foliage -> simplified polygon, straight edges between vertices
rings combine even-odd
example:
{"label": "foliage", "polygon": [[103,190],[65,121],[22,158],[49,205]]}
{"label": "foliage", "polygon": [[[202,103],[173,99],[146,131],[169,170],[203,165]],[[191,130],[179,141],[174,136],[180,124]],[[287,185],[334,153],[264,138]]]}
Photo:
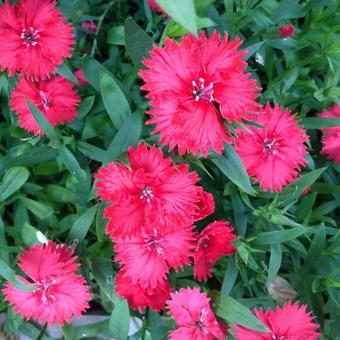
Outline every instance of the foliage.
{"label": "foliage", "polygon": [[[65,339],[92,338],[101,334],[105,338],[125,339],[128,325],[138,319],[137,332],[128,339],[163,339],[173,326],[171,319],[150,311],[143,315],[127,308],[126,303],[114,294],[113,285],[116,269],[112,262],[112,244],[105,233],[104,203],[99,203],[95,194],[93,175],[101,164],[114,160],[125,162],[127,148],[141,140],[157,144],[157,136],[151,136],[151,127],[144,124],[148,103],[140,89],[142,83],[138,75],[142,58],[154,43],[163,45],[165,37],[180,37],[190,30],[197,34],[197,29],[227,31],[232,37],[239,35],[244,41],[243,48],[248,50],[249,69],[263,90],[260,102],[271,101],[297,112],[310,137],[310,156],[302,177],[278,194],[264,192],[252,185],[232,147],[227,145],[221,158],[213,154],[207,158],[187,156],[175,158],[187,163],[199,173],[203,187],[214,194],[217,210],[208,220],[225,218],[234,225],[239,236],[236,242],[237,252],[235,256],[222,258],[214,268],[214,277],[205,284],[200,284],[202,290],[210,291],[218,307],[219,315],[235,322],[240,304],[247,307],[276,305],[268,295],[267,286],[277,274],[287,279],[296,290],[298,299],[313,309],[321,326],[322,339],[336,339],[340,331],[340,253],[339,211],[340,199],[340,166],[328,161],[318,153],[321,147],[319,127],[340,125],[338,121],[329,121],[316,117],[320,111],[339,101],[340,55],[339,17],[340,5],[337,0],[280,0],[200,0],[188,1],[188,9],[176,0],[169,10],[175,20],[150,11],[145,0],[114,1],[88,0],[59,0],[60,8],[76,28],[77,42],[72,59],[64,63],[57,71],[75,83],[74,71],[82,67],[90,85],[77,88],[82,98],[76,119],[70,124],[53,128],[36,109],[31,108],[46,137],[34,137],[18,127],[16,117],[7,103],[16,80],[0,73],[1,118],[0,129],[0,205],[0,273],[6,280],[14,276],[9,267],[15,269],[16,257],[20,250],[38,241],[39,232],[56,241],[68,242],[77,247],[82,273],[90,284],[93,297],[90,313],[107,315],[108,319],[94,325],[64,328]],[[3,330],[11,334],[24,333],[34,339],[41,331],[35,323],[21,320],[4,302],[0,302],[0,308],[8,316]],[[172,274],[171,283],[175,288],[199,285],[192,278],[190,269]],[[278,25],[292,23],[297,29],[295,36],[283,39],[278,37]],[[79,25],[84,20],[95,20],[98,30],[92,33]],[[241,315],[243,322],[257,323],[246,313]],[[304,194],[304,190],[311,186],[311,192]]]}

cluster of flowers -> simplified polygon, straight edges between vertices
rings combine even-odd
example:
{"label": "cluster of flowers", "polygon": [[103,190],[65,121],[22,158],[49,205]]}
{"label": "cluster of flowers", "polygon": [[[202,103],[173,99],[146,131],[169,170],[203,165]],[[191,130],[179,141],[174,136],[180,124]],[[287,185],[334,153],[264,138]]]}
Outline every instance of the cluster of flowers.
{"label": "cluster of flowers", "polygon": [[20,126],[36,135],[44,135],[34,118],[26,101],[26,97],[39,109],[53,126],[59,123],[71,122],[77,114],[76,108],[80,100],[72,83],[60,76],[53,75],[56,71],[58,65],[62,63],[64,58],[71,57],[71,52],[74,41],[74,36],[71,25],[66,23],[59,10],[55,9],[56,1],[21,0],[17,3],[11,4],[6,0],[4,6],[0,8],[0,63],[2,71],[8,71],[9,77],[19,72],[19,80],[12,93],[11,108],[17,113]]}
{"label": "cluster of flowers", "polygon": [[199,280],[206,280],[210,277],[213,263],[222,256],[231,254],[236,250],[231,241],[235,238],[232,227],[226,221],[216,221],[210,224],[198,234],[194,232],[194,222],[201,220],[213,213],[215,206],[213,196],[202,189],[197,183],[199,179],[196,172],[189,172],[187,164],[174,164],[171,159],[163,157],[162,151],[158,150],[153,145],[149,150],[145,144],[139,144],[137,149],[129,148],[128,153],[129,167],[122,164],[111,163],[106,167],[100,168],[96,176],[98,180],[96,184],[101,199],[106,200],[109,204],[105,211],[104,216],[109,219],[107,227],[107,231],[111,239],[115,244],[116,260],[121,264],[121,268],[116,277],[116,292],[121,296],[127,299],[131,307],[143,311],[146,306],[158,311],[163,309],[170,293],[170,286],[168,282],[168,274],[171,269],[177,271],[190,263],[191,256],[194,260],[194,276]]}
{"label": "cluster of flowers", "polygon": [[[207,295],[196,289],[183,289],[171,293],[169,274],[171,269],[177,271],[194,262],[194,278],[205,282],[212,274],[212,266],[221,256],[230,255],[236,250],[231,241],[235,238],[233,229],[228,222],[220,220],[211,223],[199,233],[195,232],[194,223],[214,213],[214,197],[197,184],[199,180],[196,172],[190,172],[187,164],[175,164],[153,145],[149,150],[145,144],[139,144],[137,148],[128,150],[129,167],[113,163],[99,169],[96,185],[100,199],[109,202],[104,214],[108,219],[107,232],[114,243],[115,259],[121,266],[116,278],[116,293],[127,299],[131,307],[143,311],[147,306],[158,311],[166,306],[179,328],[170,335],[173,339],[223,339],[226,333],[226,326],[218,321],[211,309]],[[209,149],[221,154],[225,142],[233,143],[249,174],[264,190],[279,191],[298,176],[301,168],[305,163],[307,136],[289,111],[278,106],[261,105],[256,101],[260,89],[246,71],[245,51],[239,51],[241,41],[237,38],[229,42],[227,33],[223,39],[216,31],[209,38],[202,32],[197,38],[189,34],[178,44],[175,40],[166,39],[163,49],[155,46],[144,63],[146,69],[140,71],[151,107],[149,124],[155,124],[154,133],[160,133],[160,142],[171,150],[177,148],[180,155],[187,153],[208,155]],[[71,121],[75,116],[79,98],[71,83],[61,77],[52,75],[65,57],[69,57],[74,41],[72,30],[55,6],[55,1],[41,0],[20,0],[17,5],[6,2],[0,9],[0,64],[3,71],[8,71],[9,75],[20,74],[19,82],[12,94],[11,106],[18,113],[20,126],[37,135],[43,135],[25,100],[27,98],[40,109],[52,125]],[[3,291],[7,299],[22,316],[51,324],[70,322],[72,315],[80,315],[88,306],[89,294],[83,278],[76,274],[75,256],[66,246],[48,242],[46,246],[37,245],[22,253],[19,265],[30,279],[19,277],[21,281],[33,287],[34,291],[22,291],[7,282]],[[264,339],[300,338],[312,340],[318,338],[317,327],[305,306],[289,303],[276,310],[257,311],[256,315],[267,325],[269,332],[261,334],[236,325],[235,334],[238,340]],[[339,163],[340,135],[339,128],[324,129],[323,152]],[[322,114],[326,117],[340,116],[340,111],[338,106]],[[231,124],[237,125],[236,134],[232,134]],[[289,36],[287,30],[281,34]]]}

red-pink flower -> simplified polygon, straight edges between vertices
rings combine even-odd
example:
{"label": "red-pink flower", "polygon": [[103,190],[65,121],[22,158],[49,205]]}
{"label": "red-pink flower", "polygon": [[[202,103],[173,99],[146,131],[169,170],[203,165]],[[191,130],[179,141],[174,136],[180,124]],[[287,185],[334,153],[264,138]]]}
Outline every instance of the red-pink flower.
{"label": "red-pink flower", "polygon": [[160,132],[160,140],[163,145],[169,144],[171,151],[177,146],[181,155],[188,151],[196,155],[199,151],[206,156],[210,148],[221,154],[223,147],[223,143],[230,140],[227,129],[224,124],[224,119],[231,122],[249,118],[247,113],[252,111],[259,105],[255,102],[257,89],[255,80],[249,79],[250,73],[245,73],[247,63],[242,59],[246,52],[239,51],[241,42],[237,37],[229,43],[227,33],[223,40],[218,33],[214,32],[210,38],[206,37],[205,33],[201,32],[198,39],[190,34],[182,39],[180,44],[171,39],[166,39],[164,48],[154,47],[150,54],[150,58],[144,60],[144,65],[149,69],[140,71],[140,75],[146,83],[141,89],[148,91],[147,97],[151,99],[150,104],[152,108],[149,114],[153,116],[147,123],[156,125],[154,133]]}
{"label": "red-pink flower", "polygon": [[290,37],[290,36],[294,35],[294,34],[296,30],[294,26],[290,24],[286,24],[279,27],[279,37],[284,38]]}
{"label": "red-pink flower", "polygon": [[121,263],[124,272],[123,276],[128,276],[133,284],[139,284],[143,288],[151,288],[155,289],[162,281],[166,280],[168,272],[172,267],[174,270],[183,269],[183,265],[189,265],[191,253],[194,247],[194,239],[193,226],[183,227],[176,231],[166,231],[161,227],[156,227],[150,230],[144,230],[139,234],[124,240],[120,239],[116,241],[115,250],[117,254],[115,259]]}
{"label": "red-pink flower", "polygon": [[212,276],[212,269],[213,265],[220,257],[230,255],[234,253],[236,249],[232,242],[235,238],[234,229],[227,221],[215,221],[211,223],[198,234],[196,248],[194,252],[194,277],[200,281],[205,281]]}
{"label": "red-pink flower", "polygon": [[74,74],[80,86],[86,86],[88,83],[88,81],[86,77],[82,68],[81,68],[77,70],[76,70]]}
{"label": "red-pink flower", "polygon": [[296,179],[299,173],[300,168],[306,164],[305,157],[307,153],[305,143],[309,140],[303,129],[297,125],[298,122],[294,120],[295,115],[291,115],[289,110],[281,108],[278,104],[273,108],[267,103],[264,113],[253,114],[252,120],[264,127],[248,126],[248,131],[238,130],[238,137],[236,140],[236,150],[244,164],[249,176],[255,177],[255,181],[258,181],[264,190],[281,191],[282,187]]}
{"label": "red-pink flower", "polygon": [[142,313],[146,307],[148,307],[155,311],[161,311],[165,306],[166,301],[169,297],[170,293],[170,288],[169,283],[165,280],[160,281],[155,288],[143,288],[139,283],[133,283],[129,277],[124,275],[124,271],[120,271],[116,276],[115,280],[116,288],[116,293],[123,298],[127,300],[130,307],[138,310]]}
{"label": "red-pink flower", "polygon": [[148,4],[151,9],[156,12],[160,12],[160,13],[164,12],[160,5],[158,4],[156,0],[148,0]]}
{"label": "red-pink flower", "polygon": [[93,22],[95,21],[90,20],[86,20],[88,21],[85,21],[81,23],[81,27],[82,27],[90,31],[95,32],[97,31],[97,25]]}
{"label": "red-pink flower", "polygon": [[55,9],[56,1],[42,0],[20,0],[18,4],[9,5],[8,0],[5,0],[5,5],[0,7],[0,63],[2,71],[8,70],[10,76],[17,72],[35,80],[47,78],[50,74],[55,72],[58,64],[62,63],[64,57],[71,57],[72,46],[74,42],[74,38],[71,25],[65,23],[65,20],[59,10]]}
{"label": "red-pink flower", "polygon": [[313,322],[314,317],[306,310],[307,306],[305,305],[299,306],[298,303],[286,302],[282,308],[278,307],[274,311],[268,308],[267,311],[259,310],[255,310],[255,314],[265,325],[270,330],[267,333],[255,331],[236,325],[235,332],[236,340],[271,340],[275,339],[280,340],[286,339],[289,340],[314,340],[318,339],[320,335],[317,331],[319,325]]}
{"label": "red-pink flower", "polygon": [[28,80],[23,77],[20,78],[18,83],[12,92],[12,97],[10,102],[12,109],[16,112],[20,126],[26,130],[42,137],[43,134],[30,109],[26,101],[26,98],[30,100],[44,115],[51,125],[62,124],[66,122],[71,122],[77,114],[76,108],[80,100],[80,99],[72,83],[60,76],[56,76],[47,80],[43,80],[38,82]]}
{"label": "red-pink flower", "polygon": [[109,201],[111,205],[105,210],[105,217],[110,219],[107,228],[107,232],[113,240],[119,237],[126,237],[139,234],[144,226],[161,226],[175,230],[183,226],[192,224],[196,214],[196,203],[201,187],[195,185],[198,180],[197,172],[188,172],[188,166],[183,164],[174,165],[170,158],[164,158],[162,152],[154,146],[149,149],[145,144],[139,144],[138,149],[129,148],[128,153],[129,167],[122,164],[111,163],[106,167],[100,168],[96,178],[99,180],[96,185],[101,199]]}
{"label": "red-pink flower", "polygon": [[198,192],[198,199],[196,202],[196,206],[195,221],[198,221],[203,219],[210,215],[214,212],[215,208],[214,198],[212,194],[203,190],[202,190]]}
{"label": "red-pink flower", "polygon": [[198,288],[183,288],[176,292],[170,294],[171,300],[167,301],[167,306],[169,310],[169,314],[173,317],[178,328],[175,330],[170,332],[170,339],[175,340],[189,340],[193,339],[198,340],[221,340],[225,339],[224,330],[225,327],[221,327],[216,318],[209,304],[210,299],[208,298],[206,293],[201,293]]}
{"label": "red-pink flower", "polygon": [[46,322],[51,326],[56,323],[61,326],[65,323],[70,323],[73,316],[79,317],[89,306],[87,301],[91,300],[91,295],[83,277],[75,274],[79,265],[73,262],[78,258],[73,255],[73,250],[69,250],[66,245],[58,245],[53,242],[48,242],[47,246],[38,244],[30,247],[28,250],[24,250],[19,257],[19,266],[28,277],[28,279],[18,276],[21,281],[35,288],[33,291],[24,291],[17,288],[7,281],[2,292],[5,296],[5,300],[9,302],[17,313],[20,313],[23,318],[35,320],[42,324]]}
{"label": "red-pink flower", "polygon": [[[321,151],[322,154],[327,155],[327,159],[333,160],[337,163],[340,163],[340,126],[336,126],[338,127],[326,128],[322,129],[323,135],[322,139],[323,147]],[[320,116],[324,118],[340,118],[340,105],[335,105],[331,108],[323,111]]]}

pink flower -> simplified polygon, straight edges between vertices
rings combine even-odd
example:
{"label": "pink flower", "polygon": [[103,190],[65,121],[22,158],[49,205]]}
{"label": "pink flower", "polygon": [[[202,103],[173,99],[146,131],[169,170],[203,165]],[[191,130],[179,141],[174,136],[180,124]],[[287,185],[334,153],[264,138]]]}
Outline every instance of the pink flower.
{"label": "pink flower", "polygon": [[124,275],[124,271],[120,271],[116,276],[115,280],[116,286],[116,293],[123,298],[127,300],[130,307],[138,310],[142,313],[146,307],[148,307],[155,311],[161,311],[165,306],[166,301],[169,297],[170,291],[170,286],[166,280],[161,280],[155,288],[143,288],[137,283],[134,284],[129,277]]}
{"label": "pink flower", "polygon": [[224,330],[225,332],[225,326],[222,327],[218,322],[209,304],[210,299],[208,298],[206,293],[201,293],[198,288],[183,288],[176,292],[170,294],[171,300],[167,301],[167,305],[169,310],[169,314],[173,317],[178,328],[174,331],[171,331],[169,338],[173,340],[189,340],[193,339],[200,340],[221,340],[225,339]]}
{"label": "pink flower", "polygon": [[227,221],[216,221],[211,223],[205,228],[202,231],[198,236],[196,248],[194,252],[194,277],[199,281],[205,281],[212,276],[212,265],[221,257],[230,255],[234,253],[236,249],[232,242],[235,238],[234,229]]}
{"label": "pink flower", "polygon": [[62,124],[66,122],[70,122],[76,117],[77,113],[76,108],[80,101],[80,99],[72,83],[60,76],[56,76],[47,80],[43,80],[39,82],[31,81],[23,77],[20,78],[18,83],[12,92],[12,97],[10,103],[13,110],[17,113],[20,126],[26,130],[42,137],[43,134],[30,109],[26,102],[25,98],[29,99],[44,115],[51,125]]}
{"label": "pink flower", "polygon": [[279,37],[284,38],[290,37],[290,36],[294,35],[295,31],[296,31],[295,27],[290,24],[286,24],[279,27]]}
{"label": "pink flower", "polygon": [[224,124],[224,118],[229,122],[239,122],[243,119],[248,119],[248,112],[252,112],[258,105],[255,101],[257,88],[255,80],[249,79],[250,73],[245,73],[247,64],[242,58],[247,53],[238,51],[241,41],[237,38],[229,43],[227,33],[223,40],[218,33],[214,32],[210,38],[206,37],[205,33],[201,32],[198,39],[190,34],[182,39],[180,44],[171,39],[166,39],[164,48],[154,47],[150,54],[150,58],[144,60],[144,65],[149,69],[140,71],[140,75],[146,83],[141,89],[148,91],[147,97],[151,99],[150,104],[152,108],[149,114],[153,116],[147,123],[156,125],[154,133],[160,132],[160,140],[163,145],[169,144],[171,151],[177,146],[181,155],[188,151],[194,154],[200,152],[207,157],[209,148],[221,154],[223,147],[223,143],[230,140],[227,129]]}
{"label": "pink flower", "polygon": [[85,21],[81,23],[81,27],[82,27],[90,31],[95,32],[97,31],[97,25],[93,22],[95,21],[89,20],[87,21]]}
{"label": "pink flower", "polygon": [[96,185],[101,199],[112,203],[105,211],[105,217],[110,219],[106,229],[112,240],[120,237],[124,238],[141,233],[144,226],[160,226],[174,230],[193,223],[196,212],[196,203],[201,187],[195,185],[198,180],[197,172],[188,172],[188,166],[183,164],[174,165],[170,158],[164,158],[162,152],[154,146],[149,149],[145,144],[139,144],[137,149],[129,148],[128,153],[129,167],[122,164],[111,163],[106,167],[100,168],[96,177],[98,181]]}
{"label": "pink flower", "polygon": [[148,0],[148,4],[150,8],[151,9],[156,12],[162,13],[163,12],[164,12],[160,5],[158,4],[156,0]]}
{"label": "pink flower", "polygon": [[70,323],[73,316],[79,317],[89,307],[88,302],[91,298],[88,287],[83,277],[75,274],[79,265],[73,262],[78,258],[73,255],[73,250],[69,250],[66,245],[58,245],[53,242],[49,242],[46,246],[38,244],[30,247],[28,250],[24,250],[19,257],[19,266],[29,279],[18,276],[21,281],[35,288],[35,291],[23,291],[15,287],[9,282],[5,282],[5,287],[2,292],[5,296],[5,298],[23,318],[36,320],[41,324],[46,322],[51,326],[55,323],[61,326],[65,323]]}
{"label": "pink flower", "polygon": [[72,46],[74,43],[74,38],[71,25],[65,23],[65,20],[59,10],[55,9],[56,1],[42,0],[20,0],[18,4],[11,5],[5,0],[5,5],[0,7],[0,63],[2,72],[8,70],[10,76],[17,72],[36,80],[47,78],[50,74],[55,72],[58,65],[62,63],[64,57],[71,57]]}
{"label": "pink flower", "polygon": [[198,192],[198,199],[196,202],[196,206],[195,221],[198,221],[203,219],[210,215],[214,212],[215,208],[214,198],[212,194],[202,190]]}
{"label": "pink flower", "polygon": [[320,335],[317,331],[319,325],[313,322],[314,317],[310,314],[312,313],[306,311],[307,306],[305,305],[299,306],[298,303],[286,302],[282,308],[277,307],[275,311],[268,308],[267,311],[259,310],[255,310],[255,314],[266,326],[271,331],[268,333],[260,332],[252,330],[236,325],[235,332],[236,340],[271,340],[275,339],[280,340],[280,339],[299,340],[314,340],[318,339]]}
{"label": "pink flower", "polygon": [[116,255],[115,259],[122,264],[123,276],[129,277],[133,285],[137,283],[143,288],[151,288],[155,289],[160,283],[166,279],[170,269],[172,268],[176,270],[183,269],[184,264],[189,265],[191,253],[194,247],[194,239],[193,226],[183,227],[176,231],[164,231],[164,228],[155,228],[149,231],[145,230],[140,234],[129,238],[125,240],[117,240],[115,247]]}
{"label": "pink flower", "polygon": [[[326,155],[328,159],[333,160],[337,163],[340,163],[340,126],[335,127],[322,129],[323,135],[322,139],[323,147],[321,151],[322,154]],[[335,105],[331,108],[323,111],[320,116],[324,118],[340,118],[340,105]]]}
{"label": "pink flower", "polygon": [[86,86],[88,83],[88,81],[86,77],[82,68],[81,68],[77,70],[74,74],[80,86]]}
{"label": "pink flower", "polygon": [[268,103],[265,107],[265,113],[253,114],[253,120],[257,123],[263,126],[263,128],[252,126],[248,126],[248,131],[238,129],[238,137],[236,140],[236,150],[244,164],[249,176],[254,177],[265,191],[269,190],[274,191],[281,191],[282,187],[288,184],[297,178],[301,166],[305,166],[306,162],[304,158],[307,153],[305,143],[309,140],[303,129],[297,125],[297,121],[294,120],[295,115],[291,115],[289,110],[281,108],[279,105],[275,105],[273,109]]}

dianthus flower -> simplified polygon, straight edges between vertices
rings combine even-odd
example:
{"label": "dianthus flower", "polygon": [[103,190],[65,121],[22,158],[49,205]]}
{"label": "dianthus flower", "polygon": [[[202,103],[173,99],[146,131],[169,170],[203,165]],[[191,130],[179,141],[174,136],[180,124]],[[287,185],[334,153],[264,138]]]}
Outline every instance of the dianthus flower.
{"label": "dianthus flower", "polygon": [[140,71],[140,75],[145,82],[142,89],[148,92],[147,97],[151,99],[150,104],[152,108],[148,113],[153,116],[147,123],[156,125],[153,133],[160,133],[160,140],[163,145],[168,144],[171,151],[177,146],[181,155],[188,151],[194,154],[200,152],[207,157],[209,148],[219,153],[223,151],[223,143],[230,140],[223,120],[226,119],[229,123],[243,119],[248,119],[248,112],[252,112],[258,105],[255,101],[257,88],[255,80],[249,79],[250,74],[244,72],[248,64],[242,59],[246,52],[238,50],[242,42],[237,38],[228,43],[228,34],[222,40],[218,33],[214,32],[210,38],[206,37],[205,33],[201,32],[198,39],[191,34],[182,39],[180,44],[171,39],[166,39],[164,48],[154,47],[150,54],[150,58],[144,59],[144,65],[149,69]]}
{"label": "dianthus flower", "polygon": [[151,9],[156,12],[160,12],[160,13],[164,12],[160,5],[158,4],[156,0],[148,0],[148,4],[150,8]]}
{"label": "dianthus flower", "polygon": [[274,311],[269,308],[265,311],[261,310],[255,310],[255,314],[265,325],[269,330],[269,332],[261,332],[252,330],[236,325],[235,330],[235,334],[236,340],[314,340],[318,339],[320,335],[317,331],[319,325],[313,322],[314,317],[306,310],[307,306],[305,305],[299,306],[298,303],[286,302],[282,308],[278,307]]}
{"label": "dianthus flower", "polygon": [[130,307],[139,311],[143,312],[146,307],[148,307],[155,311],[161,311],[165,306],[166,301],[169,297],[170,293],[170,288],[169,283],[165,280],[159,281],[157,286],[154,288],[144,288],[138,283],[133,283],[128,276],[124,275],[124,271],[120,270],[117,275],[115,279],[116,289],[116,293],[121,297],[126,299]]}
{"label": "dianthus flower", "polygon": [[106,167],[100,168],[96,177],[98,181],[96,185],[98,189],[98,194],[102,200],[106,200],[112,204],[105,211],[105,217],[109,219],[107,231],[112,240],[121,237],[128,237],[132,235],[140,234],[143,227],[159,225],[165,228],[177,229],[181,226],[190,225],[199,218],[198,208],[196,204],[200,200],[202,188],[196,185],[199,179],[196,172],[188,172],[188,166],[183,164],[173,164],[170,158],[164,158],[162,152],[154,146],[149,149],[145,144],[139,144],[137,149],[129,148],[128,153],[129,167],[122,164],[111,163]]}
{"label": "dianthus flower", "polygon": [[[338,127],[326,128],[322,129],[323,135],[322,139],[323,147],[321,151],[322,154],[327,155],[327,159],[333,160],[337,163],[340,163],[340,126],[336,126]],[[320,116],[324,118],[340,118],[340,105],[335,105],[331,108],[323,111]]]}
{"label": "dianthus flower", "polygon": [[55,9],[56,1],[42,0],[20,0],[18,4],[9,4],[8,0],[5,0],[4,6],[0,6],[0,63],[2,71],[8,70],[10,76],[18,72],[34,80],[44,79],[56,71],[57,66],[63,62],[63,58],[70,57],[74,38],[71,25],[65,23],[65,20],[59,10]]}
{"label": "dianthus flower", "polygon": [[176,270],[182,269],[185,264],[189,265],[191,253],[194,246],[194,239],[193,226],[188,226],[175,231],[164,231],[164,228],[155,228],[149,231],[142,231],[142,233],[124,240],[117,240],[115,247],[116,255],[115,259],[121,263],[124,276],[128,276],[133,284],[139,283],[142,288],[149,287],[155,289],[161,282],[165,280],[170,269],[172,268]]}
{"label": "dianthus flower", "polygon": [[10,104],[12,108],[17,114],[20,127],[41,137],[43,133],[31,112],[30,108],[26,102],[26,98],[30,100],[42,113],[44,115],[51,125],[62,124],[66,122],[70,122],[76,117],[77,113],[76,108],[80,101],[80,99],[72,83],[60,76],[56,76],[47,80],[43,80],[38,82],[28,80],[23,77],[20,78],[17,86],[13,89]]}
{"label": "dianthus flower", "polygon": [[305,157],[307,153],[305,143],[309,140],[303,129],[297,125],[297,121],[294,120],[295,115],[291,115],[289,110],[281,108],[279,105],[275,105],[273,109],[268,103],[265,107],[265,112],[256,114],[252,117],[253,121],[264,127],[248,126],[248,131],[238,130],[238,138],[236,138],[236,150],[244,164],[249,176],[255,177],[255,181],[258,181],[264,190],[281,191],[283,186],[288,184],[297,178],[301,166],[306,164]]}
{"label": "dianthus flower", "polygon": [[2,292],[5,296],[5,300],[9,302],[14,308],[15,312],[19,313],[24,318],[29,319],[33,319],[41,324],[46,322],[51,326],[55,323],[61,326],[65,323],[70,323],[73,316],[79,317],[89,306],[87,301],[91,299],[89,292],[89,288],[85,283],[84,277],[76,274],[79,264],[73,262],[78,258],[73,255],[73,250],[69,250],[66,245],[58,245],[53,242],[48,242],[46,246],[38,244],[30,247],[28,250],[24,250],[20,256],[18,265],[29,278],[18,277],[22,282],[35,288],[33,291],[24,291],[17,288],[7,281]]}
{"label": "dianthus flower", "polygon": [[290,24],[286,24],[279,27],[279,37],[284,38],[290,37],[290,36],[294,35],[294,34],[296,30],[294,26]]}
{"label": "dianthus flower", "polygon": [[201,293],[198,288],[183,288],[176,292],[170,294],[171,298],[167,303],[167,307],[171,316],[173,317],[178,328],[170,333],[169,339],[173,340],[222,340],[226,338],[224,333],[225,327],[219,324],[209,304],[210,299],[208,298],[206,293]]}
{"label": "dianthus flower", "polygon": [[194,261],[194,275],[197,280],[202,281],[206,281],[212,274],[211,270],[214,263],[222,256],[232,255],[236,249],[232,242],[235,238],[234,229],[227,221],[215,221],[211,223],[198,234],[196,248],[193,255]]}

